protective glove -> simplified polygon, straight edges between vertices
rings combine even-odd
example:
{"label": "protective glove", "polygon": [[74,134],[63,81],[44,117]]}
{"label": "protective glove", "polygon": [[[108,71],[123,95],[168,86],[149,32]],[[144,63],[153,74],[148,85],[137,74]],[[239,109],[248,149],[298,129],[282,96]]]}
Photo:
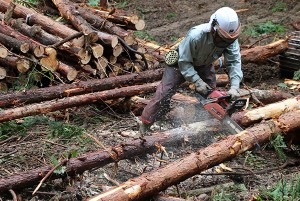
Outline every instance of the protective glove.
{"label": "protective glove", "polygon": [[203,95],[207,95],[208,94],[208,90],[212,88],[201,79],[197,80],[195,83],[196,91]]}
{"label": "protective glove", "polygon": [[239,88],[240,87],[235,86],[231,86],[230,90],[228,92],[229,95],[231,95],[231,98],[234,100],[238,99],[240,97]]}

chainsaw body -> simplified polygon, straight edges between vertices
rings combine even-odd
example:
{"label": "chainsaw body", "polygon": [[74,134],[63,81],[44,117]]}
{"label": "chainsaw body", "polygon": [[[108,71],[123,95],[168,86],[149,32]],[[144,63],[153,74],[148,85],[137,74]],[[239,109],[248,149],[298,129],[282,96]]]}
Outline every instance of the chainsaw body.
{"label": "chainsaw body", "polygon": [[231,95],[228,95],[225,91],[214,90],[209,92],[209,94],[207,98],[202,97],[198,92],[196,95],[197,99],[201,102],[200,103],[204,108],[206,110],[217,119],[221,121],[224,124],[233,132],[237,133],[243,130],[239,125],[230,118],[231,114],[241,109],[245,106],[247,99],[238,99],[231,103]]}

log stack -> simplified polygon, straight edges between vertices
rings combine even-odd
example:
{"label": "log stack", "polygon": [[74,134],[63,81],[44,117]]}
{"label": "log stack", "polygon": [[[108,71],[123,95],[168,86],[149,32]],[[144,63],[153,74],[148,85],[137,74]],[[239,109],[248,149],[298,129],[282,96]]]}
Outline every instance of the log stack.
{"label": "log stack", "polygon": [[[120,11],[114,13],[85,6],[80,6],[68,0],[54,0],[52,1],[61,15],[67,22],[63,24],[41,14],[32,9],[27,8],[19,4],[15,4],[8,0],[0,0],[0,19],[2,22],[0,28],[0,47],[1,79],[4,83],[8,72],[13,72],[13,77],[17,77],[21,74],[27,73],[28,75],[33,69],[40,73],[40,77],[54,77],[50,82],[55,83],[54,80],[64,83],[69,83],[82,78],[100,78],[116,76],[144,70],[144,63],[141,58],[137,58],[134,51],[128,51],[131,49],[135,50],[139,48],[139,45],[133,34],[133,30],[142,30],[145,26],[145,22],[136,15],[126,15]],[[148,68],[154,68],[158,66],[158,59],[154,59],[148,62]],[[42,83],[43,87],[48,84]]]}

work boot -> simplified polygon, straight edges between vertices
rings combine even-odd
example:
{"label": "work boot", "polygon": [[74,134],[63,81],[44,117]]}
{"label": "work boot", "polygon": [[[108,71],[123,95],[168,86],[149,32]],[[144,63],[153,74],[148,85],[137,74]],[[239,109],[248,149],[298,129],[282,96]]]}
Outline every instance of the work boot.
{"label": "work boot", "polygon": [[152,124],[146,124],[142,122],[139,124],[139,132],[141,135],[142,136],[146,135],[147,133],[151,132],[151,129],[150,128]]}

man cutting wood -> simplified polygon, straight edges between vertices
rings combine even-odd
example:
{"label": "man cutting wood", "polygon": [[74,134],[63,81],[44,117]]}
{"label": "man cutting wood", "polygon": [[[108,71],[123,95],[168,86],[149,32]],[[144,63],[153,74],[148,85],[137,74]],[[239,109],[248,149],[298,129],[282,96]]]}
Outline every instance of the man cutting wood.
{"label": "man cutting wood", "polygon": [[215,70],[212,63],[223,55],[225,64],[229,73],[230,81],[231,85],[230,89],[227,93],[234,99],[239,96],[239,89],[243,74],[241,68],[241,59],[240,50],[238,42],[238,37],[240,33],[241,27],[238,17],[235,11],[228,7],[222,7],[215,12],[211,17],[209,23],[202,24],[191,28],[179,46],[178,50],[173,50],[167,53],[165,61],[167,65],[165,69],[163,77],[153,97],[144,109],[140,119],[141,121],[139,130],[142,136],[150,130],[151,125],[158,120],[169,111],[171,98],[175,93],[180,84],[186,81],[194,83],[196,91],[205,96],[208,94],[208,89],[216,89],[216,79]]}

